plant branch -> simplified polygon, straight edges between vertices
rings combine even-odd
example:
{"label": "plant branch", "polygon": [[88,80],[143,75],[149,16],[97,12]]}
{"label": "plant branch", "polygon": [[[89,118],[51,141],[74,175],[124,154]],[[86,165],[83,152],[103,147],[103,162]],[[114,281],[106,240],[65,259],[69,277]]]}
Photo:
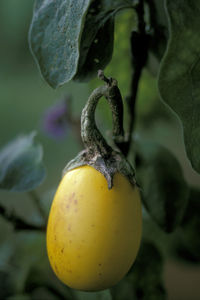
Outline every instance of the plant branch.
{"label": "plant branch", "polygon": [[46,229],[46,227],[44,226],[39,226],[28,223],[24,220],[17,216],[12,213],[8,213],[5,208],[1,204],[0,207],[0,215],[4,218],[9,222],[11,222],[15,230],[30,230],[45,231]]}
{"label": "plant branch", "polygon": [[127,156],[130,149],[131,144],[132,140],[132,133],[134,128],[135,122],[135,115],[137,95],[139,83],[141,76],[142,70],[146,63],[148,55],[148,45],[149,37],[146,32],[145,28],[144,13],[144,5],[143,0],[140,0],[138,4],[135,9],[138,17],[138,27],[137,31],[133,31],[131,34],[131,43],[132,65],[133,71],[131,81],[130,96],[127,97],[127,100],[129,116],[128,135],[126,147],[126,151],[125,155]]}

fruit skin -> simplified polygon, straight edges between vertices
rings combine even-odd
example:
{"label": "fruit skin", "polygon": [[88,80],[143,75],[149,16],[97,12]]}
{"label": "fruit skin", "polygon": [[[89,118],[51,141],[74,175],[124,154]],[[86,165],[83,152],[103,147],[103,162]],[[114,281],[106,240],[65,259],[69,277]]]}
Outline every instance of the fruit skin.
{"label": "fruit skin", "polygon": [[94,291],[106,289],[118,283],[129,270],[135,259],[140,245],[142,226],[142,217],[140,195],[137,186],[133,187],[125,177],[119,173],[115,173],[113,188],[109,190],[107,184],[105,177],[91,166],[83,166],[67,172],[63,178],[59,186],[53,201],[49,217],[47,229],[47,250],[50,263],[55,273],[60,280],[71,288],[87,291]]}

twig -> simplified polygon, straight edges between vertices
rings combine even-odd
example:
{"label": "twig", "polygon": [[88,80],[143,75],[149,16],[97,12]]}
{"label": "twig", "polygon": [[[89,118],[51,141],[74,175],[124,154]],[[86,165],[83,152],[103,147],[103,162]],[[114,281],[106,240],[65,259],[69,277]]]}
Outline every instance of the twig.
{"label": "twig", "polygon": [[135,117],[136,103],[139,81],[141,76],[142,70],[146,63],[148,55],[148,47],[149,37],[146,32],[145,28],[144,15],[144,5],[143,0],[140,0],[136,8],[135,8],[137,13],[138,19],[138,30],[132,32],[131,37],[131,44],[132,62],[132,66],[133,70],[131,82],[130,96],[127,97],[127,101],[129,114],[129,118],[128,135],[126,149],[126,156],[127,156],[131,146],[132,138],[132,133],[134,128],[135,122]]}
{"label": "twig", "polygon": [[11,222],[15,230],[30,230],[45,231],[46,229],[46,227],[44,226],[39,226],[28,223],[19,217],[15,215],[12,213],[8,213],[5,208],[1,204],[0,206],[0,215],[8,221]]}

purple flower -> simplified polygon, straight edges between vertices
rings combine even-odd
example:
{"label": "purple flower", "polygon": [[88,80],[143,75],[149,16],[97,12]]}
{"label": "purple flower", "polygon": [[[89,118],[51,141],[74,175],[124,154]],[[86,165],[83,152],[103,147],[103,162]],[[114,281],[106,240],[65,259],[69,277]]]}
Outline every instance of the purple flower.
{"label": "purple flower", "polygon": [[48,108],[46,112],[45,112],[43,125],[44,131],[47,135],[55,139],[62,139],[66,136],[68,131],[69,125],[67,121],[68,106],[67,103],[69,99],[67,97],[66,99],[61,101],[55,105],[51,107]]}

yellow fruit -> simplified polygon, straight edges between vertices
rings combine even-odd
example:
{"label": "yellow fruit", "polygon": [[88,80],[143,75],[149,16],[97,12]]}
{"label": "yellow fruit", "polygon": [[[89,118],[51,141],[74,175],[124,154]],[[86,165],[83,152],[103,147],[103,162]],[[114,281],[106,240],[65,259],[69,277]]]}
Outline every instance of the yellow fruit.
{"label": "yellow fruit", "polygon": [[59,279],[71,288],[87,291],[95,291],[108,288],[120,281],[130,268],[136,257],[140,243],[142,223],[140,194],[137,187],[133,187],[125,177],[119,173],[114,174],[114,180],[112,189],[108,189],[107,181],[103,175],[92,167],[88,166],[83,166],[67,172],[61,182],[56,193],[51,209],[48,222],[47,233],[47,250],[51,266]]}

